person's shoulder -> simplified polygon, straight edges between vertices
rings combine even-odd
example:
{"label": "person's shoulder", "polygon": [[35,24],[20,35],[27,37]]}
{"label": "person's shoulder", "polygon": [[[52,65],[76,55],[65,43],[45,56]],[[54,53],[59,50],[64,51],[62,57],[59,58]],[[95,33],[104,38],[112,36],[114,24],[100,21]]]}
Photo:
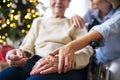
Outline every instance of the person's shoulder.
{"label": "person's shoulder", "polygon": [[118,8],[115,12],[111,18],[111,19],[114,18],[119,19],[120,17],[120,8]]}
{"label": "person's shoulder", "polygon": [[34,21],[40,21],[44,18],[40,17],[38,17],[33,20]]}
{"label": "person's shoulder", "polygon": [[48,19],[50,18],[38,17],[34,19],[33,22],[34,23],[43,23],[48,21],[52,21]]}
{"label": "person's shoulder", "polygon": [[118,8],[115,13],[116,14],[120,14],[120,8]]}

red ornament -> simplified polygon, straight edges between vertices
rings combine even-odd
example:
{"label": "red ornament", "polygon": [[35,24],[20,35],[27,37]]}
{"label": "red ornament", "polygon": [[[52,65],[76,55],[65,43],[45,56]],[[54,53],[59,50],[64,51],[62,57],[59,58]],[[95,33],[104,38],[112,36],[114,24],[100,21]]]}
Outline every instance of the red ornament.
{"label": "red ornament", "polygon": [[9,50],[14,49],[12,46],[5,44],[7,45],[1,45],[0,48],[0,61],[5,61],[3,62],[7,61],[5,59],[6,54]]}

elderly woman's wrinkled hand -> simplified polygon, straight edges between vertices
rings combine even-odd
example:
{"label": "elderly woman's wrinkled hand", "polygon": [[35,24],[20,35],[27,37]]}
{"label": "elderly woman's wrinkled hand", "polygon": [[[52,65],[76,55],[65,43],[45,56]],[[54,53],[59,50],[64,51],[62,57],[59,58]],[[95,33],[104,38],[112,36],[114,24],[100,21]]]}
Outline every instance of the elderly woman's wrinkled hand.
{"label": "elderly woman's wrinkled hand", "polygon": [[19,49],[15,49],[8,51],[6,56],[6,60],[7,62],[10,66],[19,67],[23,67],[25,63],[26,63],[28,59],[25,54],[25,52]]}
{"label": "elderly woman's wrinkled hand", "polygon": [[30,75],[41,74],[48,74],[58,72],[58,57],[57,56],[49,55],[47,57],[43,58],[36,62],[36,63],[33,67],[32,71],[31,71]]}

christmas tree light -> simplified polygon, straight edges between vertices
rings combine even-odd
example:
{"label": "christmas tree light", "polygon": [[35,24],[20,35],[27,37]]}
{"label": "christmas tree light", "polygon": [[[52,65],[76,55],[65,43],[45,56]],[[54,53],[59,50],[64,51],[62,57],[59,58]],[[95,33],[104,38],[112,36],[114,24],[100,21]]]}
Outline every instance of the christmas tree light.
{"label": "christmas tree light", "polygon": [[42,16],[42,14],[38,13],[37,8],[36,10],[36,5],[41,3],[39,2],[41,1],[35,0],[2,0],[4,1],[0,1],[0,44],[6,44],[6,39],[8,36],[11,40],[15,41],[13,40],[18,39],[25,36],[29,30],[32,22],[34,18],[39,17],[37,16]]}

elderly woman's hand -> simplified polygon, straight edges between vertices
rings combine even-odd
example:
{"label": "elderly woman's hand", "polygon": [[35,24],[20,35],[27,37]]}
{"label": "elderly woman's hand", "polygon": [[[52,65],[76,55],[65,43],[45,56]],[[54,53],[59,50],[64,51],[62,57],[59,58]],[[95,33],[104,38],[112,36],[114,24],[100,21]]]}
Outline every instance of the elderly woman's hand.
{"label": "elderly woman's hand", "polygon": [[71,17],[70,22],[72,24],[76,27],[77,27],[81,28],[85,26],[84,21],[79,15],[75,15]]}
{"label": "elderly woman's hand", "polygon": [[32,75],[39,74],[46,74],[58,72],[58,57],[57,56],[49,55],[47,57],[43,58],[36,62],[36,64],[34,65],[32,70],[30,74]]}
{"label": "elderly woman's hand", "polygon": [[9,51],[8,51],[6,56],[6,60],[7,62],[10,66],[19,67],[23,67],[26,62],[28,59],[25,54],[25,52],[19,49],[14,49]]}

